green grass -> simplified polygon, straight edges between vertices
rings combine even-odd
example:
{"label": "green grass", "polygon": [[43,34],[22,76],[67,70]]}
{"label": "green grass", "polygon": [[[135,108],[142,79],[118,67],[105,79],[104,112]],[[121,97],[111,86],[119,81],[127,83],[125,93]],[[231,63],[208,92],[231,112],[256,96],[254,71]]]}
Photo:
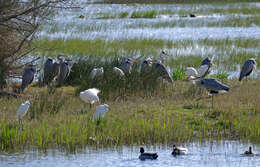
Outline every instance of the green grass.
{"label": "green grass", "polygon": [[[119,100],[105,100],[103,97],[103,92],[100,93],[101,101],[110,105],[111,109],[99,124],[91,119],[96,107],[84,109],[88,111],[84,115],[81,111],[83,103],[75,93],[75,88],[71,87],[66,87],[58,88],[54,94],[48,94],[47,88],[41,88],[31,87],[25,90],[23,97],[19,99],[13,99],[1,98],[0,101],[2,110],[0,114],[0,146],[2,151],[21,151],[27,149],[38,149],[43,150],[51,148],[65,149],[68,151],[73,151],[90,146],[105,147],[126,145],[157,144],[167,144],[197,141],[230,139],[234,140],[249,141],[255,143],[260,143],[260,107],[259,103],[260,96],[258,92],[260,91],[259,80],[252,80],[243,83],[233,80],[229,81],[225,80],[224,83],[228,84],[231,88],[230,92],[224,95],[215,96],[215,106],[213,110],[209,108],[211,100],[207,99],[196,101],[199,96],[206,96],[206,93],[201,91],[187,82],[179,81],[175,82],[173,86],[168,86],[156,89],[156,93],[150,94],[141,90],[132,95],[127,95],[125,101]],[[31,106],[21,125],[15,120],[15,112],[19,105],[29,98],[31,102]],[[51,105],[44,105],[43,109],[34,106],[39,106],[42,102],[46,100],[46,95],[50,100],[47,102]],[[63,99],[61,107],[54,99]],[[31,117],[32,113],[39,113],[43,113],[37,117]]]}
{"label": "green grass", "polygon": [[157,11],[153,10],[151,11],[143,11],[145,12],[141,11],[135,11],[131,14],[131,18],[155,18],[157,15]]}

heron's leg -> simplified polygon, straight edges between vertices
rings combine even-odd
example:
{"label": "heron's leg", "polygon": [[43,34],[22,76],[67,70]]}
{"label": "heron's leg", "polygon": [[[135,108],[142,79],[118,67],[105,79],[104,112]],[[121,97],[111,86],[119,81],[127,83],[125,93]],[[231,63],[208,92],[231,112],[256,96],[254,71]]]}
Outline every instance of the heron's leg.
{"label": "heron's leg", "polygon": [[214,101],[213,102],[214,96],[212,94],[212,104],[211,108],[213,109],[213,105]]}

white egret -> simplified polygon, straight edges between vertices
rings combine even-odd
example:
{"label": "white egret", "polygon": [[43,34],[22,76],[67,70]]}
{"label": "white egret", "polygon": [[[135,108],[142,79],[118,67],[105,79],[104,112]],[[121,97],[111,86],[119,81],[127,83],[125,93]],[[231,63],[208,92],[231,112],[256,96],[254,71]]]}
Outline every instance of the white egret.
{"label": "white egret", "polygon": [[30,103],[28,99],[26,102],[21,104],[17,111],[16,116],[17,120],[20,122],[23,116],[24,117],[25,116],[30,106]]}
{"label": "white egret", "polygon": [[92,89],[88,89],[84,91],[80,92],[80,98],[85,102],[90,104],[90,108],[92,105],[93,103],[94,105],[94,103],[99,101],[98,93],[101,91],[95,88],[90,88]]}
{"label": "white egret", "polygon": [[93,116],[94,119],[98,119],[99,118],[104,117],[105,113],[110,109],[109,105],[105,104],[101,105],[99,105],[96,110]]}
{"label": "white egret", "polygon": [[104,70],[102,66],[101,68],[95,68],[91,71],[90,76],[91,79],[100,78],[98,77],[102,78],[104,74]]}

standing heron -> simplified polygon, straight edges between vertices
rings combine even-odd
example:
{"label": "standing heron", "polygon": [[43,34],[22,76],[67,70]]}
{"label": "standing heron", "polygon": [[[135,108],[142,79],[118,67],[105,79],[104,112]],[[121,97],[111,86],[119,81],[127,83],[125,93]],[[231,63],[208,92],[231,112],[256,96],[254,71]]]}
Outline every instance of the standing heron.
{"label": "standing heron", "polygon": [[52,81],[51,74],[53,71],[54,62],[53,59],[49,58],[48,58],[45,63],[44,66],[44,74],[43,81],[44,85],[47,84],[47,85]]}
{"label": "standing heron", "polygon": [[72,60],[68,59],[66,61],[61,63],[60,66],[59,70],[60,69],[59,73],[58,82],[58,83],[60,86],[64,84],[65,80],[67,79],[69,75],[74,62]]}
{"label": "standing heron", "polygon": [[152,69],[153,76],[156,76],[156,80],[159,77],[161,77],[166,80],[170,83],[173,83],[173,79],[168,71],[164,65],[165,64],[163,64],[160,62],[155,62],[154,64],[153,62]]}
{"label": "standing heron", "polygon": [[36,70],[34,66],[35,65],[29,65],[25,70],[23,76],[22,75],[22,80],[21,91],[25,91],[24,90],[29,84],[31,84],[34,78],[34,73],[35,75]]}
{"label": "standing heron", "polygon": [[257,64],[255,59],[253,58],[251,58],[247,60],[244,64],[242,68],[240,73],[239,80],[240,81],[245,77],[247,78],[253,71],[254,70],[256,69]]}
{"label": "standing heron", "polygon": [[213,98],[214,94],[218,94],[220,93],[229,91],[230,88],[226,85],[215,79],[209,78],[205,78],[198,77],[194,78],[191,78],[192,80],[196,80],[196,83],[198,87],[201,87],[207,89],[207,90],[212,97],[212,109],[213,107]]}
{"label": "standing heron", "polygon": [[123,62],[120,68],[121,69],[122,69],[125,74],[128,73],[126,74],[131,74],[133,63],[134,63],[137,61],[131,58],[128,58],[124,61]]}
{"label": "standing heron", "polygon": [[21,104],[17,111],[16,116],[16,117],[19,122],[20,124],[21,122],[22,116],[23,118],[26,114],[30,106],[30,103],[28,99],[26,102]]}
{"label": "standing heron", "polygon": [[212,60],[208,57],[206,57],[202,62],[198,70],[198,76],[199,76],[203,78],[208,74],[210,73],[210,68],[211,68],[213,64]]}

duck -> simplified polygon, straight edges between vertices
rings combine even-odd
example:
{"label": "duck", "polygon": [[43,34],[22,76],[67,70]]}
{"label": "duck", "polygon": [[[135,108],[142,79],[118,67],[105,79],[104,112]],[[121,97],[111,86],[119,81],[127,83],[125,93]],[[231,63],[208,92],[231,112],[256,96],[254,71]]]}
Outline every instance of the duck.
{"label": "duck", "polygon": [[187,148],[177,147],[174,145],[173,144],[173,148],[172,155],[176,156],[174,155],[182,155],[187,154],[188,150]]}
{"label": "duck", "polygon": [[254,153],[252,151],[252,147],[250,146],[248,151],[245,151],[244,154],[247,155],[254,155]]}
{"label": "duck", "polygon": [[156,153],[146,153],[145,154],[144,149],[142,146],[140,149],[140,153],[141,153],[139,157],[140,160],[144,160],[149,159],[154,160],[158,158],[158,154]]}

